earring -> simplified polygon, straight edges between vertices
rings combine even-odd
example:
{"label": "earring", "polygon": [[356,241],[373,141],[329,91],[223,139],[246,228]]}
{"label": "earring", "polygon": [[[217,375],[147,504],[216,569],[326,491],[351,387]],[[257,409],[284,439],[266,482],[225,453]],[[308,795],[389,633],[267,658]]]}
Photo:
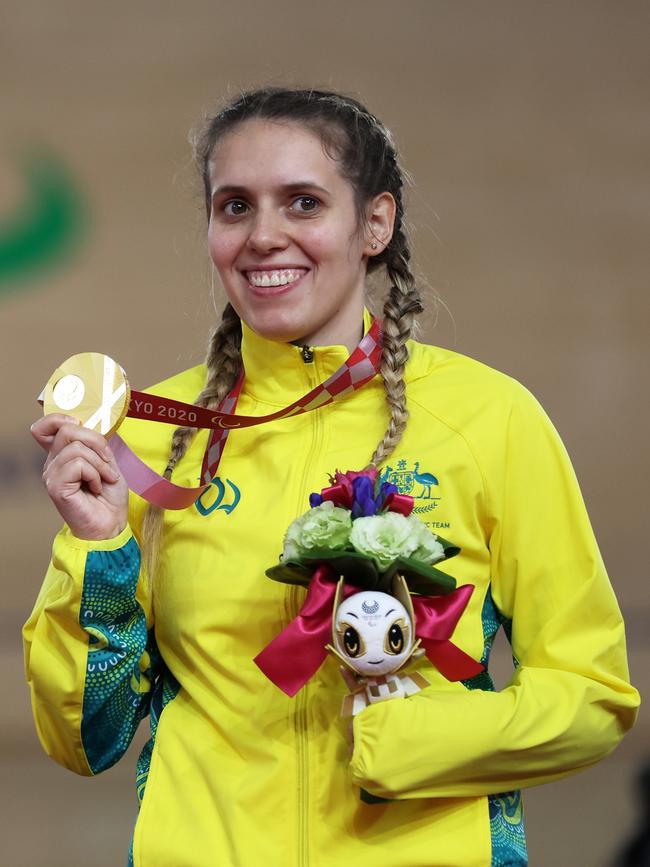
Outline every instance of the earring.
{"label": "earring", "polygon": [[376,242],[372,242],[371,245],[371,249],[376,250],[378,245],[377,244]]}

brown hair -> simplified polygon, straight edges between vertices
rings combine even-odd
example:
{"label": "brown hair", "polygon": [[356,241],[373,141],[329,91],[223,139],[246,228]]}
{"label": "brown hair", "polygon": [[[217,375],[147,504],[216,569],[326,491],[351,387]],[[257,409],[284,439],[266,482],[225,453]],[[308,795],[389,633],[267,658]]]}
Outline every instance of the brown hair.
{"label": "brown hair", "polygon": [[[368,272],[385,266],[390,285],[383,309],[381,372],[390,414],[388,428],[369,461],[376,466],[387,459],[401,439],[408,419],[404,375],[408,354],[406,343],[412,333],[415,315],[422,311],[422,304],[409,265],[410,251],[403,223],[403,176],[391,135],[381,122],[356,100],[333,92],[278,88],[264,88],[244,93],[208,121],[194,141],[195,155],[204,186],[206,210],[209,219],[211,206],[210,161],[216,144],[235,127],[247,120],[292,121],[305,125],[318,134],[328,154],[337,161],[342,175],[353,187],[360,225],[365,221],[365,210],[370,200],[384,191],[391,193],[396,203],[396,218],[391,242],[377,255],[368,259]],[[211,335],[208,348],[206,386],[196,399],[197,404],[214,409],[232,388],[240,370],[241,323],[232,305],[226,304],[221,322]],[[163,510],[151,506],[147,509],[143,529],[145,561],[151,576],[162,533]],[[165,475],[169,479],[175,466],[185,453],[196,431],[192,428],[180,427],[173,434],[171,452]]]}

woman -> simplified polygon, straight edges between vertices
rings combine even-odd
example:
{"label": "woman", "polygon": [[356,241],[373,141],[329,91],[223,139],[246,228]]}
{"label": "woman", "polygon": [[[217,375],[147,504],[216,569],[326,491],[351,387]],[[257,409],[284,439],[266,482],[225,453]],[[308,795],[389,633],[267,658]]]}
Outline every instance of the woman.
{"label": "woman", "polygon": [[[639,695],[628,685],[622,624],[565,450],[540,406],[518,383],[472,360],[410,340],[420,303],[403,226],[402,175],[389,133],[362,105],[337,94],[269,89],[245,94],[213,119],[196,146],[205,186],[210,253],[230,301],[210,343],[207,362],[152,389],[173,398],[216,408],[246,371],[236,412],[264,416],[299,399],[340,368],[372,323],[363,303],[366,273],[384,266],[390,286],[383,312],[380,376],[324,408],[234,432],[227,440],[212,491],[184,511],[161,513],[131,496],[104,439],[56,414],[36,422],[32,433],[48,453],[44,477],[50,495],[67,525],[55,542],[52,566],[24,634],[37,729],[46,750],[58,761],[81,774],[95,774],[119,760],[140,720],[150,712],[152,736],[138,764],[139,813],[131,856],[135,865],[322,865],[521,865],[527,863],[519,788],[560,778],[607,755],[634,720]],[[418,664],[432,685],[411,697],[370,706],[354,718],[352,758],[339,707],[345,688],[331,659],[293,700],[267,682],[252,660],[300,610],[305,591],[267,581],[263,571],[277,560],[284,530],[336,468],[362,468],[370,462],[414,500],[416,514],[462,549],[446,571],[476,589],[454,633],[454,643],[486,666],[495,632],[503,624],[518,664],[511,685],[496,693],[487,675],[452,683],[425,661]],[[195,485],[208,435],[168,427],[129,420],[120,431],[143,459],[179,484]],[[390,803],[367,804],[359,800],[359,786]],[[140,570],[140,544],[153,568]]]}

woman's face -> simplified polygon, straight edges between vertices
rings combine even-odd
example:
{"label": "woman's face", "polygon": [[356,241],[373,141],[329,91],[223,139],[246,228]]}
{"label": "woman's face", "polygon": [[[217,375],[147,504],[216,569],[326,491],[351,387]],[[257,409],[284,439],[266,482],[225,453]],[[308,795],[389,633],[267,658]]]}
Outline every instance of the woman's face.
{"label": "woman's face", "polygon": [[253,331],[267,338],[285,342],[294,341],[310,345],[346,344],[354,347],[361,335],[367,256],[371,250],[368,236],[359,228],[353,188],[341,175],[337,163],[326,154],[318,136],[299,123],[250,120],[239,125],[215,147],[210,165],[212,199],[208,235],[209,250],[231,304]]}

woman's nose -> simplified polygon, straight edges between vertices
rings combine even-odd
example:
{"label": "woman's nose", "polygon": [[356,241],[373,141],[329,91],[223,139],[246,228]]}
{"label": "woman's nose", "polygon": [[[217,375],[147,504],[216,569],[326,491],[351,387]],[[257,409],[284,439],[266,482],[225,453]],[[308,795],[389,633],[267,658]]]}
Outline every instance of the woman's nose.
{"label": "woman's nose", "polygon": [[283,249],[288,245],[288,239],[281,215],[272,209],[259,209],[255,216],[247,242],[249,249],[261,254],[266,254],[272,250]]}

